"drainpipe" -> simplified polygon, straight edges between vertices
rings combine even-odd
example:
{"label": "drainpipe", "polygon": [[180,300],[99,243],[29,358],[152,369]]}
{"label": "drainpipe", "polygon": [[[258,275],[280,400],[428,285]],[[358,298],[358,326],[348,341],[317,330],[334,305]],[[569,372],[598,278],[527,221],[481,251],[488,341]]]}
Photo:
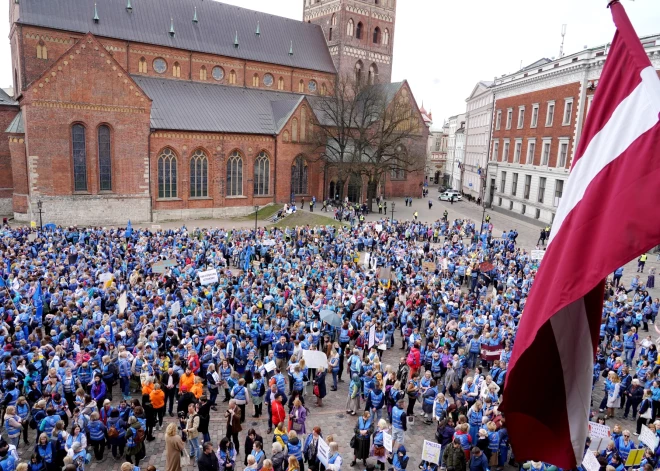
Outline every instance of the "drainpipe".
{"label": "drainpipe", "polygon": [[148,146],[148,186],[149,202],[149,206],[150,222],[153,223],[153,209],[152,192],[151,169],[151,137],[155,130],[152,128],[149,129]]}
{"label": "drainpipe", "polygon": [[277,192],[276,194],[277,188],[277,157],[278,147],[277,134],[273,134],[274,144],[274,149],[273,168],[274,172],[273,173],[273,201],[275,205],[277,202]]}

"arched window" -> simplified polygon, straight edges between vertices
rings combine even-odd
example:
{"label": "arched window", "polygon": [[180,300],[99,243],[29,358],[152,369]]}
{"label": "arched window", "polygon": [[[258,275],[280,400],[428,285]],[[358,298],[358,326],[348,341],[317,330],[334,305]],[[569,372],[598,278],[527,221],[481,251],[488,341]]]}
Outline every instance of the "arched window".
{"label": "arched window", "polygon": [[87,191],[87,180],[86,157],[86,131],[84,126],[80,124],[74,124],[72,127],[72,150],[73,154],[72,158],[73,162],[74,191]]}
{"label": "arched window", "polygon": [[172,69],[173,73],[173,77],[175,77],[180,78],[181,70],[180,65],[178,62],[174,62]]}
{"label": "arched window", "polygon": [[202,66],[200,70],[200,80],[207,80],[207,70],[205,66]]}
{"label": "arched window", "polygon": [[298,122],[297,118],[293,118],[292,123],[292,142],[298,142]]}
{"label": "arched window", "polygon": [[253,77],[252,84],[254,87],[258,87],[260,82],[260,80],[259,75],[255,73]]}
{"label": "arched window", "polygon": [[368,82],[371,86],[377,82],[378,70],[377,66],[374,62],[370,67],[369,69],[368,76]]}
{"label": "arched window", "polygon": [[337,18],[336,14],[333,13],[331,20],[331,24],[332,26],[336,26],[337,22]]}
{"label": "arched window", "polygon": [[381,31],[379,27],[376,27],[373,32],[373,43],[375,44],[379,44],[381,39]]}
{"label": "arched window", "polygon": [[361,85],[362,79],[362,73],[363,65],[361,61],[358,61],[355,66],[355,79],[356,85]]}
{"label": "arched window", "polygon": [[241,155],[238,151],[234,151],[230,156],[227,162],[227,196],[243,196],[243,160]]}
{"label": "arched window", "polygon": [[139,61],[138,68],[138,72],[141,73],[146,73],[148,72],[147,67],[147,62],[145,58],[143,57],[141,57]]}
{"label": "arched window", "polygon": [[307,164],[305,160],[302,156],[297,156],[294,160],[292,167],[291,176],[291,192],[295,195],[300,195],[307,194],[307,189],[308,169]]}
{"label": "arched window", "polygon": [[298,89],[299,93],[304,93],[305,89],[305,85],[303,80],[301,79],[299,83]]}
{"label": "arched window", "polygon": [[284,90],[284,81],[283,77],[279,77],[278,82],[278,90]]}
{"label": "arched window", "polygon": [[389,43],[389,29],[386,28],[383,33],[383,37],[382,42],[383,45],[388,45]]}
{"label": "arched window", "polygon": [[268,156],[265,152],[261,151],[258,155],[254,165],[254,194],[260,196],[264,196],[269,194],[270,163]]}
{"label": "arched window", "polygon": [[232,84],[236,84],[236,74],[235,70],[231,70],[229,76],[229,83]]}
{"label": "arched window", "polygon": [[322,96],[328,95],[327,94],[327,87],[325,83],[323,83],[321,87],[321,92],[320,92]]}
{"label": "arched window", "polygon": [[103,125],[98,128],[98,150],[99,172],[99,181],[100,185],[99,189],[102,191],[112,191],[112,174],[111,151],[111,146],[110,129],[107,125]]}
{"label": "arched window", "polygon": [[331,26],[329,29],[328,37],[328,41],[332,41],[333,32],[333,28]]}
{"label": "arched window", "polygon": [[47,48],[43,40],[40,40],[37,46],[36,50],[37,58],[46,60],[48,57]]}
{"label": "arched window", "polygon": [[362,22],[358,22],[356,29],[356,33],[355,35],[357,39],[362,39],[363,33],[363,26]]}
{"label": "arched window", "polygon": [[406,157],[407,151],[405,147],[400,144],[396,151],[400,158],[393,162],[393,165],[390,171],[390,176],[391,180],[406,180],[406,173],[405,169],[406,163]]}
{"label": "arched window", "polygon": [[285,130],[283,134],[283,142],[288,143],[289,141],[289,132]]}
{"label": "arched window", "polygon": [[301,112],[300,134],[300,141],[302,142],[306,142],[307,140],[306,127],[307,116],[307,112],[305,107],[302,107]]}
{"label": "arched window", "polygon": [[166,147],[159,156],[158,161],[158,198],[177,198],[177,160],[176,156],[172,150]]}
{"label": "arched window", "polygon": [[208,160],[206,154],[201,150],[197,150],[192,154],[190,161],[190,198],[199,198],[208,197]]}
{"label": "arched window", "polygon": [[347,35],[349,36],[353,36],[354,32],[354,22],[352,18],[350,19],[349,20],[347,26]]}

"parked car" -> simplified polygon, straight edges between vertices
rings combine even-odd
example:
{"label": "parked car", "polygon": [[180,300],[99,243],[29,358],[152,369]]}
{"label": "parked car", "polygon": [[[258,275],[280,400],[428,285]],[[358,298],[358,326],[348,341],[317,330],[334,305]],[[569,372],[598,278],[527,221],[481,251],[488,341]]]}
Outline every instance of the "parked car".
{"label": "parked car", "polygon": [[441,201],[451,201],[453,197],[453,201],[460,201],[462,200],[462,196],[458,192],[454,191],[448,191],[441,193],[437,198]]}

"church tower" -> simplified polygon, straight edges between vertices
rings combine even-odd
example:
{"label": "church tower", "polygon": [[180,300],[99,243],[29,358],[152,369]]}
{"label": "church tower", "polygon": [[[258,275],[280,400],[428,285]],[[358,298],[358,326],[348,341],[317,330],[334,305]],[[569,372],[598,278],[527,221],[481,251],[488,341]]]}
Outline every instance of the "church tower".
{"label": "church tower", "polygon": [[304,21],[320,25],[324,32],[330,53],[340,76],[349,76],[366,83],[390,83],[391,79],[396,11],[396,0],[303,0],[304,4],[303,17]]}

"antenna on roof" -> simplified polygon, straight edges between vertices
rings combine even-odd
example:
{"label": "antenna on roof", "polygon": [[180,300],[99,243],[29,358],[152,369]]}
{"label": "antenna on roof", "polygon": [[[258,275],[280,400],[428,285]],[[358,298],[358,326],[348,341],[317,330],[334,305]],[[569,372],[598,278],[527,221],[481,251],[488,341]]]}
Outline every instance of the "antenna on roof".
{"label": "antenna on roof", "polygon": [[234,47],[237,48],[239,47],[238,35],[237,30],[236,30],[234,42]]}
{"label": "antenna on roof", "polygon": [[130,14],[132,11],[132,9],[131,0],[128,0],[127,3],[126,9]]}
{"label": "antenna on roof", "polygon": [[289,54],[291,57],[294,53],[293,52],[293,48],[292,41],[291,39]]}
{"label": "antenna on roof", "polygon": [[564,40],[566,33],[567,28],[567,24],[563,24],[562,26],[561,33],[561,37],[562,37],[559,54],[559,58],[562,58],[564,55],[563,51],[564,45]]}
{"label": "antenna on roof", "polygon": [[174,24],[173,23],[173,18],[171,18],[171,24],[169,32],[170,36],[173,37],[175,36]]}
{"label": "antenna on roof", "polygon": [[100,20],[97,9],[97,5],[95,2],[94,7],[94,15],[93,20],[95,23],[99,23]]}
{"label": "antenna on roof", "polygon": [[197,24],[198,22],[198,20],[196,6],[194,8],[194,15],[193,20],[192,20],[194,24]]}
{"label": "antenna on roof", "polygon": [[258,21],[256,30],[255,34],[258,36],[260,36],[260,22]]}

